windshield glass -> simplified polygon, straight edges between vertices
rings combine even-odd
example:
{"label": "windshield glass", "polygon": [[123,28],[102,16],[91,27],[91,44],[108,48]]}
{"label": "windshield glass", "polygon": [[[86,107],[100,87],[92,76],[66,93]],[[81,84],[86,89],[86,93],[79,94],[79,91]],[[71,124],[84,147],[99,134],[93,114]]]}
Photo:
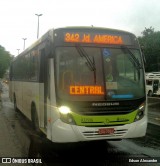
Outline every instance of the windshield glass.
{"label": "windshield glass", "polygon": [[[129,52],[121,48],[113,48],[83,47],[77,46],[79,47],[57,47],[56,51],[57,85],[58,95],[61,99],[77,101],[81,101],[85,100],[89,101],[102,100],[121,100],[141,98],[145,95],[144,91],[144,87],[143,70],[137,67],[131,60]],[[137,60],[139,64],[142,64],[139,51],[134,49],[130,49],[134,55]]]}

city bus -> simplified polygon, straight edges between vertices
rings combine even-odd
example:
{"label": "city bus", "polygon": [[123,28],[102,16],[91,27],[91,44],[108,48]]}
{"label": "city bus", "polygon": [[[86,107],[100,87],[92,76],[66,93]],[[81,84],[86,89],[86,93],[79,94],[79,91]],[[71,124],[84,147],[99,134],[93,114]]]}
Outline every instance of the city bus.
{"label": "city bus", "polygon": [[152,72],[150,73],[146,73],[146,92],[148,96],[152,97],[153,95],[158,96],[160,96],[160,72]]}
{"label": "city bus", "polygon": [[44,133],[49,140],[56,143],[68,143],[84,141],[105,140],[119,140],[125,138],[145,137],[147,125],[147,107],[145,81],[144,60],[138,41],[135,35],[127,31],[98,27],[65,27],[50,30],[28,48],[18,55],[11,64],[10,69],[9,96],[14,105],[14,109],[19,110],[32,122],[35,130]]}

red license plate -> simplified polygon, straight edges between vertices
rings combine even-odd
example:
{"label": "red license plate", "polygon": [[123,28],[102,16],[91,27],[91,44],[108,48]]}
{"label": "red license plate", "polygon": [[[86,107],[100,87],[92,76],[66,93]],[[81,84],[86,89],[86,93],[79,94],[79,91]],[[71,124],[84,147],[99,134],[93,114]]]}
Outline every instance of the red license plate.
{"label": "red license plate", "polygon": [[98,132],[98,133],[102,135],[107,134],[113,134],[114,132],[114,128],[100,128]]}

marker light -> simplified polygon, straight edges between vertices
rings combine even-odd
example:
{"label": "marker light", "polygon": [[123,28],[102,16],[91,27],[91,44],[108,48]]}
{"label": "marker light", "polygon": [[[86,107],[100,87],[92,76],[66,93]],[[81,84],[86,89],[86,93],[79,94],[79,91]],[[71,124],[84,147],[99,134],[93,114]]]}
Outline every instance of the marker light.
{"label": "marker light", "polygon": [[70,108],[66,106],[63,106],[59,107],[59,110],[61,114],[67,114],[71,112]]}

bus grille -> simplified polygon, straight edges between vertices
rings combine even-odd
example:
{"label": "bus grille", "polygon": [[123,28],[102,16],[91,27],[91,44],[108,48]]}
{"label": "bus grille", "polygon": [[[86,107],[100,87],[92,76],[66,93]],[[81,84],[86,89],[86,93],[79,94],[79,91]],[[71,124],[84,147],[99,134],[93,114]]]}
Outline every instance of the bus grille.
{"label": "bus grille", "polygon": [[82,132],[83,136],[86,138],[107,138],[105,139],[111,138],[122,137],[126,134],[128,130],[126,129],[123,129],[119,130],[115,130],[113,134],[99,134],[98,131],[86,131]]}
{"label": "bus grille", "polygon": [[84,108],[78,109],[77,113],[79,113],[83,115],[111,115],[124,114],[122,115],[130,113],[136,109],[135,107],[134,109],[132,108],[133,109],[126,107],[128,108],[122,107],[123,108],[119,107],[111,107],[109,108],[105,107],[101,108],[103,107],[99,107],[95,108]]}

